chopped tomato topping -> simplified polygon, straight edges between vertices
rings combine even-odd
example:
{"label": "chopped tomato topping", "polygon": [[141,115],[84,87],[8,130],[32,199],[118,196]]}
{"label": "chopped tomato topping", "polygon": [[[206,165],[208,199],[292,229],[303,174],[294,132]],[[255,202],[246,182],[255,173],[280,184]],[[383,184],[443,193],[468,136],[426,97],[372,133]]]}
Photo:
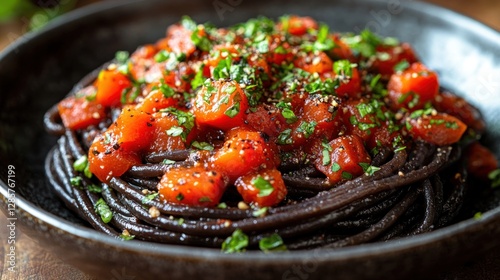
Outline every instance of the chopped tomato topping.
{"label": "chopped tomato topping", "polygon": [[233,81],[227,82],[223,80],[219,80],[203,86],[198,92],[193,102],[193,112],[196,118],[197,124],[201,126],[207,125],[224,130],[228,130],[243,124],[246,116],[246,111],[249,107],[247,97],[239,85],[239,84]]}
{"label": "chopped tomato topping", "polygon": [[281,202],[285,197],[287,193],[286,187],[280,172],[276,169],[268,169],[246,175],[241,177],[236,180],[235,185],[238,191],[241,195],[246,203],[254,204],[260,207],[264,207],[275,206]]}
{"label": "chopped tomato topping", "polygon": [[350,76],[342,79],[340,79],[340,83],[339,85],[335,90],[336,94],[341,97],[350,97],[357,98],[361,97],[361,83],[359,71],[355,68],[353,68]]}
{"label": "chopped tomato topping", "polygon": [[340,136],[328,143],[324,143],[320,146],[317,157],[315,161],[315,165],[318,170],[325,174],[331,183],[336,183],[344,180],[348,180],[360,175],[363,173],[363,169],[360,163],[370,164],[371,159],[364,147],[361,138],[354,135]]}
{"label": "chopped tomato topping", "polygon": [[181,24],[176,24],[178,25],[173,25],[168,28],[167,33],[167,40],[166,42],[169,49],[175,53],[178,54],[184,53],[186,56],[190,56],[196,49],[196,47],[191,39],[192,31],[187,29]]}
{"label": "chopped tomato topping", "polygon": [[471,175],[484,181],[488,181],[488,174],[498,168],[498,162],[494,154],[487,148],[482,145],[478,142],[475,142],[465,149],[465,157],[467,160],[467,170]]}
{"label": "chopped tomato topping", "polygon": [[292,15],[292,16],[283,19],[281,23],[278,24],[278,29],[282,30],[287,31],[291,34],[297,36],[301,36],[305,34],[310,30],[314,30],[318,28],[318,25],[316,21],[310,17],[301,17]]}
{"label": "chopped tomato topping", "polygon": [[213,167],[223,173],[233,182],[239,177],[255,170],[272,168],[277,165],[278,161],[276,157],[275,150],[271,148],[271,144],[263,137],[265,137],[262,133],[241,128],[231,131],[222,147],[216,152],[213,158]]}
{"label": "chopped tomato topping", "polygon": [[286,120],[280,112],[274,108],[269,108],[260,104],[254,111],[249,112],[246,118],[249,127],[250,127],[257,131],[258,130],[263,132],[267,135],[271,137],[275,137],[279,135],[280,131],[284,130],[286,126]]}
{"label": "chopped tomato topping", "polygon": [[160,195],[160,199],[166,202],[171,203],[193,206],[201,206],[212,207],[218,204],[226,188],[226,184],[222,175],[215,171],[207,169],[203,167],[197,166],[195,167],[173,167],[163,175],[158,185],[158,190]]}
{"label": "chopped tomato topping", "polygon": [[136,108],[141,111],[151,114],[159,111],[166,108],[171,107],[176,107],[179,101],[172,97],[166,97],[164,93],[161,92],[161,90],[152,90]]}
{"label": "chopped tomato topping", "polygon": [[333,67],[333,63],[326,53],[322,52],[317,53],[319,54],[309,53],[303,56],[298,56],[294,61],[295,67],[300,68],[310,73],[316,73],[320,74],[332,71]]}
{"label": "chopped tomato topping", "polygon": [[376,59],[372,66],[374,72],[379,73],[384,77],[388,77],[395,73],[395,66],[404,61],[405,61],[410,65],[418,61],[414,51],[408,43],[402,43],[401,45],[395,46],[389,46],[381,45],[377,47],[377,52]]}
{"label": "chopped tomato topping", "polygon": [[439,91],[439,84],[437,74],[429,69],[424,65],[420,63],[414,63],[407,69],[401,72],[396,73],[392,75],[388,85],[389,95],[392,107],[394,108],[421,109],[426,103],[431,101],[435,98]]}
{"label": "chopped tomato topping", "polygon": [[173,115],[166,113],[159,113],[161,112],[151,115],[154,120],[152,123],[154,131],[152,138],[149,142],[151,143],[147,150],[150,152],[155,152],[168,151],[181,150],[186,148],[186,143],[190,143],[191,139],[193,139],[195,133],[193,129],[186,137],[186,142],[182,138],[182,132],[178,133],[172,133],[172,128],[177,128],[184,129],[179,124],[178,120]]}
{"label": "chopped tomato topping", "polygon": [[111,127],[117,134],[118,144],[124,149],[131,151],[138,151],[148,147],[150,143],[155,130],[153,123],[155,119],[152,115],[136,109],[132,107],[125,107],[122,111],[119,117]]}
{"label": "chopped tomato topping", "polygon": [[110,129],[103,134],[97,137],[91,146],[88,153],[89,169],[98,179],[104,182],[108,182],[113,177],[118,177],[122,175],[133,166],[141,163],[140,158],[136,152],[130,151],[123,148],[120,144],[119,139],[120,133],[114,129]]}
{"label": "chopped tomato topping", "polygon": [[435,97],[432,103],[438,111],[446,113],[455,117],[459,119],[465,123],[468,127],[474,130],[479,133],[484,132],[486,126],[478,110],[470,104],[464,99],[448,92],[443,92]]}
{"label": "chopped tomato topping", "polygon": [[105,69],[100,72],[98,76],[96,84],[97,90],[96,97],[96,101],[104,106],[115,106],[120,105],[121,97],[124,90],[128,88],[132,85],[128,77],[116,69],[111,70]]}
{"label": "chopped tomato topping", "polygon": [[330,97],[325,97],[318,95],[311,95],[305,101],[302,114],[302,119],[310,125],[314,125],[313,136],[317,138],[323,138],[330,139],[338,134],[341,125],[337,110],[338,110],[338,105],[334,99]]}
{"label": "chopped tomato topping", "polygon": [[409,132],[414,138],[419,139],[438,145],[449,145],[458,142],[468,127],[463,122],[456,118],[447,114],[441,113],[434,115],[426,115],[413,119],[409,119]]}
{"label": "chopped tomato topping", "polygon": [[96,125],[100,123],[106,116],[105,108],[100,104],[95,101],[90,101],[85,97],[80,97],[70,96],[61,101],[58,105],[58,110],[64,125],[68,128],[75,130],[84,129],[92,125]]}

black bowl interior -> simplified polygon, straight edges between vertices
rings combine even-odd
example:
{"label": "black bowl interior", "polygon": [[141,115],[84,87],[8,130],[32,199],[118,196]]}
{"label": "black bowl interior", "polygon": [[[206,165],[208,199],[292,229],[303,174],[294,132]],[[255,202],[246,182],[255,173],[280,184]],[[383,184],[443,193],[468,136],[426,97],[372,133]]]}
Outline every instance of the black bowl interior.
{"label": "black bowl interior", "polygon": [[[468,249],[477,254],[500,243],[496,241],[478,246],[464,246],[467,234],[471,240],[484,238],[495,233],[494,224],[500,222],[500,197],[498,192],[484,191],[473,198],[472,206],[465,210],[461,218],[466,222],[422,236],[381,244],[366,245],[333,251],[302,252],[271,256],[255,253],[244,256],[225,256],[214,250],[198,249],[130,242],[125,244],[87,228],[81,220],[67,209],[51,191],[44,175],[43,165],[45,156],[57,139],[45,133],[42,124],[42,116],[47,109],[61,99],[85,75],[113,57],[117,50],[133,51],[138,45],[154,42],[163,35],[167,26],[179,20],[182,15],[189,15],[198,22],[210,21],[218,26],[226,26],[260,15],[276,18],[284,14],[308,15],[326,23],[334,30],[358,32],[366,27],[382,35],[394,36],[413,44],[417,52],[425,63],[439,72],[442,85],[467,99],[481,110],[488,124],[488,133],[483,141],[500,157],[500,104],[500,33],[462,16],[441,8],[417,2],[381,1],[267,1],[140,1],[128,0],[105,2],[77,11],[55,21],[38,33],[26,35],[0,55],[0,162],[4,171],[9,164],[16,167],[18,211],[27,233],[47,244],[56,252],[66,254],[68,261],[89,272],[105,277],[111,270],[104,271],[104,264],[114,267],[125,267],[144,276],[162,275],[166,269],[178,269],[172,277],[176,279],[186,275],[206,279],[215,272],[223,278],[234,276],[272,279],[290,272],[294,265],[307,264],[311,271],[308,275],[314,278],[321,278],[336,269],[338,278],[352,279],[392,272],[394,276],[426,274],[420,268],[436,268],[436,260],[446,252],[458,253],[456,257],[448,258],[441,267],[465,260],[465,256],[458,254]],[[72,244],[83,244],[79,250],[70,253],[56,238]],[[7,172],[1,172],[1,192],[6,197]],[[468,219],[478,211],[487,213],[480,222]],[[355,265],[362,265],[365,271],[351,270]],[[315,262],[309,265],[305,262],[313,257]],[[91,251],[105,246],[106,250]]]}

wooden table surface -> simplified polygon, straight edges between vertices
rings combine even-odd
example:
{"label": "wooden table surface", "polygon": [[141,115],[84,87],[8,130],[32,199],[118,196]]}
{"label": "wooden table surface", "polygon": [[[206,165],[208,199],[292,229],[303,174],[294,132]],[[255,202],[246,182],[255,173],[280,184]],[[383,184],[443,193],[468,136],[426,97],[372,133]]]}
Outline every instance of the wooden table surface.
{"label": "wooden table surface", "polygon": [[[47,251],[21,232],[18,231],[16,235],[16,255],[17,269],[16,273],[11,273],[7,271],[8,265],[7,261],[8,245],[5,241],[8,235],[7,220],[5,216],[0,211],[0,234],[1,238],[0,251],[0,268],[1,280],[16,279],[72,279],[81,280],[94,279],[77,269],[65,263],[58,258]],[[474,1],[466,0],[456,0],[452,1],[440,0],[428,0],[472,17],[493,27],[500,31],[500,1],[494,0],[478,0]],[[438,279],[500,279],[500,252],[493,252],[480,259],[457,268],[453,271],[438,277]],[[14,24],[8,27],[10,31],[1,30],[5,34],[16,34],[23,31],[23,26],[18,24]],[[8,44],[12,40],[12,36],[1,36],[0,41],[0,49]]]}

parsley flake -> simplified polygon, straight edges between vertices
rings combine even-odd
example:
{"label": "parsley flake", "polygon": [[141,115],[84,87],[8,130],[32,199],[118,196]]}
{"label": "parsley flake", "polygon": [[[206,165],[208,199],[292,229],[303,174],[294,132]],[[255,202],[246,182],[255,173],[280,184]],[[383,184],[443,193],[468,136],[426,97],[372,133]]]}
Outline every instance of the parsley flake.
{"label": "parsley flake", "polygon": [[363,162],[359,163],[359,166],[361,166],[363,170],[366,175],[370,176],[375,175],[373,174],[381,169],[381,168],[374,166],[371,165],[367,163],[361,163]]}
{"label": "parsley flake", "polygon": [[266,252],[273,251],[286,251],[287,249],[286,245],[284,243],[282,238],[276,233],[273,234],[267,237],[262,238],[259,242],[259,247],[262,251]]}
{"label": "parsley flake", "polygon": [[258,197],[265,197],[270,195],[274,190],[274,188],[270,182],[262,177],[263,176],[259,176],[253,180],[252,179],[252,183],[259,191]]}
{"label": "parsley flake", "polygon": [[157,197],[158,197],[159,193],[151,193],[149,194],[144,196],[144,197],[141,202],[143,203],[141,204],[146,204],[152,201]]}
{"label": "parsley flake", "polygon": [[500,169],[496,169],[488,174],[488,177],[491,181],[491,186],[492,188],[496,188],[500,187]]}
{"label": "parsley flake", "polygon": [[101,219],[104,223],[108,223],[112,220],[113,214],[111,210],[103,198],[100,198],[96,203],[94,207],[96,212],[100,215]]}
{"label": "parsley flake", "polygon": [[242,229],[238,229],[234,231],[232,235],[225,239],[223,243],[222,244],[222,252],[228,253],[232,253],[243,252],[245,249],[249,244],[249,239],[247,235],[243,233]]}

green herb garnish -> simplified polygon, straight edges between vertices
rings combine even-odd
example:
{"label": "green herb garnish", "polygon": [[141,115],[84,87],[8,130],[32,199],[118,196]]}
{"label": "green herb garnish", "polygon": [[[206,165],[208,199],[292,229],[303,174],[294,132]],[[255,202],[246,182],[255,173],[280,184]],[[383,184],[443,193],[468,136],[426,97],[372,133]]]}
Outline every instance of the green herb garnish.
{"label": "green herb garnish", "polygon": [[248,245],[249,243],[249,239],[247,235],[243,233],[243,231],[239,229],[238,229],[234,231],[232,235],[225,239],[225,240],[222,244],[222,252],[228,253],[232,253],[243,252]]}
{"label": "green herb garnish", "polygon": [[108,223],[112,220],[113,214],[111,210],[107,204],[104,200],[105,199],[100,198],[96,203],[94,207],[96,212],[100,215],[101,218],[104,223]]}
{"label": "green herb garnish", "polygon": [[270,182],[262,177],[263,176],[259,176],[253,180],[252,183],[259,191],[258,197],[265,197],[270,195],[274,190],[274,188]]}
{"label": "green herb garnish", "polygon": [[266,252],[273,251],[286,251],[287,249],[286,245],[284,243],[282,238],[276,233],[273,234],[267,237],[262,238],[259,242],[259,247],[262,251]]}

